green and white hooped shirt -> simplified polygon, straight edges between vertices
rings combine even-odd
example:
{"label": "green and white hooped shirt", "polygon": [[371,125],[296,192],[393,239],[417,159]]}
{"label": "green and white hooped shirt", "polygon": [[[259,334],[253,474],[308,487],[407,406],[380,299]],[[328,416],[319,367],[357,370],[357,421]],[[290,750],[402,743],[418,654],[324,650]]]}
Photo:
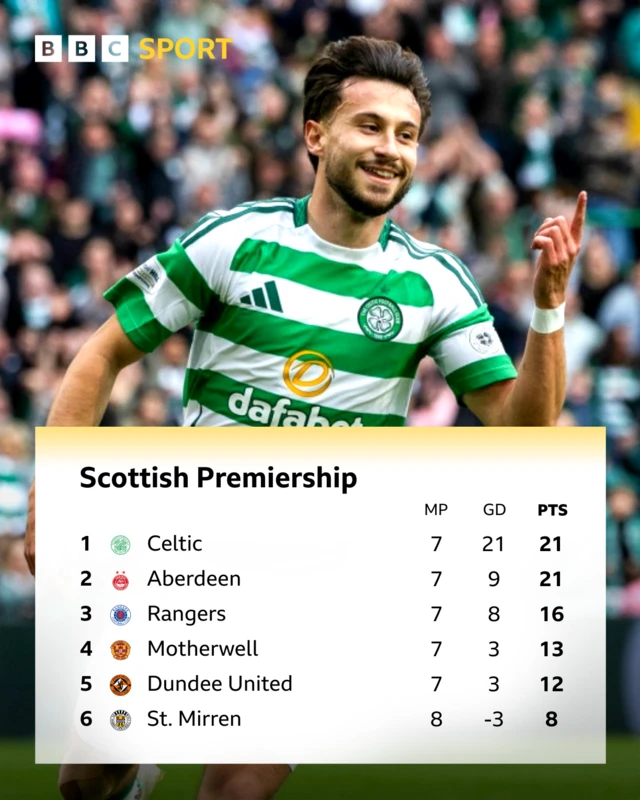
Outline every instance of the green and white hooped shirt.
{"label": "green and white hooped shirt", "polygon": [[307,198],[280,198],[243,204],[231,210],[210,212],[176,240],[168,250],[147,260],[106,292],[127,335],[138,348],[149,353],[173,333],[192,323],[195,327],[183,397],[186,426],[403,426],[417,367],[423,356],[432,355],[456,396],[517,375],[498,338],[478,286],[465,266],[452,253],[416,240],[388,219],[376,244],[360,250],[335,245],[318,237],[307,223]]}

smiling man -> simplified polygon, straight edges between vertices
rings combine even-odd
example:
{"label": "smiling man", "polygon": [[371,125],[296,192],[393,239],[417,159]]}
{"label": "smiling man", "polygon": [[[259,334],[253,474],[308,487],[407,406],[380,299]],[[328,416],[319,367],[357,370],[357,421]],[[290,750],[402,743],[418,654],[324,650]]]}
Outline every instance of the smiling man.
{"label": "smiling man", "polygon": [[[587,198],[581,193],[572,223],[562,218],[544,220],[531,245],[540,251],[534,289],[536,307],[519,376],[502,347],[480,291],[468,269],[452,253],[413,238],[385,216],[408,192],[416,165],[418,143],[429,116],[429,92],[419,59],[393,42],[356,37],[328,45],[310,70],[305,85],[304,138],[317,178],[310,198],[275,198],[208,213],[163,252],[145,262],[105,293],[117,312],[90,340],[71,364],[50,413],[49,426],[86,426],[100,423],[118,371],[157,347],[172,333],[190,324],[195,327],[185,388],[185,426],[403,426],[419,361],[431,354],[455,394],[488,425],[555,425],[564,400],[563,314],[567,282],[580,245]],[[158,775],[151,768],[64,765],[59,780],[65,798],[136,798],[146,796]],[[275,794],[293,765],[213,765],[206,768],[197,800],[265,800]],[[35,573],[35,493],[32,489],[25,555]]]}

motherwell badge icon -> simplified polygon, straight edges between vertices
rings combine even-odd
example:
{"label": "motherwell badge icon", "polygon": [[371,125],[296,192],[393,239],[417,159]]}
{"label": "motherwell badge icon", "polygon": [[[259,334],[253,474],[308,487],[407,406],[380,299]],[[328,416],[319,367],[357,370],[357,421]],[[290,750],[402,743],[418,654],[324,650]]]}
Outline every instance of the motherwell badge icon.
{"label": "motherwell badge icon", "polygon": [[123,696],[129,693],[131,689],[131,681],[127,676],[120,674],[113,677],[110,682],[110,688],[113,693],[119,696]]}
{"label": "motherwell badge icon", "polygon": [[126,641],[122,640],[116,640],[111,646],[111,652],[113,657],[118,660],[125,660],[129,656],[131,651],[131,647]]}
{"label": "motherwell badge icon", "polygon": [[122,591],[126,589],[129,585],[129,581],[124,572],[121,575],[118,571],[112,582],[115,589]]}

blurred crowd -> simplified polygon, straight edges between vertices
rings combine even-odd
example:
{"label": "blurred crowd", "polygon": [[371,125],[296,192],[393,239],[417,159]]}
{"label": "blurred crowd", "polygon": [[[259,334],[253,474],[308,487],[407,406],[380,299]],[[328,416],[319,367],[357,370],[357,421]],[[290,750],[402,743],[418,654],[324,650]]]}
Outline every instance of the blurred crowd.
{"label": "blurred crowd", "polygon": [[[607,578],[611,613],[640,614],[640,3],[629,0],[230,0],[38,0],[6,0],[0,14],[0,619],[29,617],[30,580],[18,555],[33,467],[33,427],[43,424],[65,369],[88,336],[112,314],[102,293],[124,274],[169,243],[204,213],[252,199],[309,194],[314,178],[301,137],[302,86],[310,61],[326,42],[359,33],[396,40],[420,56],[431,87],[433,114],[420,150],[414,186],[392,216],[413,235],[453,251],[466,262],[482,288],[507,351],[516,362],[521,358],[532,310],[532,233],[546,216],[571,215],[579,189],[589,191],[588,229],[567,302],[568,393],[560,424],[570,426],[606,425],[608,442]],[[103,425],[180,425],[182,385],[189,345],[189,331],[171,337],[160,350],[120,374]],[[38,33],[129,35],[133,51],[143,37],[231,38],[226,59],[132,58],[127,63],[34,63],[32,38]],[[429,358],[421,364],[407,424],[425,426],[476,425],[478,420],[458,404]]]}

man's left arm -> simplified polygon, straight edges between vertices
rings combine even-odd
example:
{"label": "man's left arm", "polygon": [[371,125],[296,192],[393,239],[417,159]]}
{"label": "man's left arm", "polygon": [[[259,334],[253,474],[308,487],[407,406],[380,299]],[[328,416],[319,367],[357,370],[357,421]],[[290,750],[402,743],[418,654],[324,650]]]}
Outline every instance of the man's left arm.
{"label": "man's left arm", "polygon": [[565,400],[565,356],[563,332],[564,306],[569,278],[581,245],[587,202],[586,192],[580,192],[572,222],[568,223],[564,217],[546,218],[536,233],[532,243],[532,249],[541,251],[534,281],[535,310],[517,379],[497,383],[466,393],[463,398],[466,405],[487,426],[555,426]]}

